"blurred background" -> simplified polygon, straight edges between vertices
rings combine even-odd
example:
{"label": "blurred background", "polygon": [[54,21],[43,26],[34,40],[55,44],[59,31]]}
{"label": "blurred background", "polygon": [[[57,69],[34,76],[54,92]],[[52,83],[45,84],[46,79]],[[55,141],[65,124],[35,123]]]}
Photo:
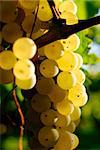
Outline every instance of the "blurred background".
{"label": "blurred background", "polygon": [[[84,64],[82,68],[86,75],[86,79],[85,84],[89,98],[88,102],[82,109],[82,113],[81,120],[80,124],[75,132],[78,136],[80,139],[80,143],[77,149],[78,150],[100,150],[100,25],[96,26],[86,30],[79,33],[78,34],[80,37],[81,41],[81,45],[79,49],[76,51],[78,52],[82,55],[84,60]],[[2,143],[0,143],[0,150],[16,150],[18,149],[18,145],[19,131],[15,124],[13,122],[16,118],[17,117],[18,119],[18,114],[14,103],[10,94],[6,100],[8,101],[3,101],[6,94],[7,95],[11,90],[13,85],[11,84],[4,85],[0,84],[0,90],[2,94],[0,96],[0,103],[2,102],[5,110],[4,111],[8,112],[8,115],[2,114],[2,117],[0,119],[1,120],[0,127],[0,138],[2,138]],[[96,15],[100,15],[100,1],[98,0],[75,0],[76,3],[78,7],[78,15],[79,19],[84,19],[92,17]],[[21,106],[24,101],[24,99],[21,93],[20,89],[17,88],[17,95],[19,98]],[[28,150],[29,149],[27,141],[27,139],[24,135],[24,150]],[[10,114],[11,118],[8,118]],[[13,115],[14,112],[14,117]]]}

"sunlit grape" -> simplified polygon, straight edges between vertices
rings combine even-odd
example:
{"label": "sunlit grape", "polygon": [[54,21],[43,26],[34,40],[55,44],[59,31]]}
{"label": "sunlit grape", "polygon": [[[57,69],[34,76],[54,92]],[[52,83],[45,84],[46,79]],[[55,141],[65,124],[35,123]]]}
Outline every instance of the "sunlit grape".
{"label": "sunlit grape", "polygon": [[49,97],[44,95],[36,94],[35,94],[32,99],[32,100],[31,104],[33,109],[37,112],[43,112],[49,109],[51,105],[51,103]]}
{"label": "sunlit grape", "polygon": [[45,127],[41,128],[38,134],[38,139],[42,146],[43,145],[45,147],[49,148],[53,146],[54,146],[57,141],[59,137],[59,134],[57,130],[53,128],[49,127]]}
{"label": "sunlit grape", "polygon": [[43,76],[47,78],[51,78],[57,75],[59,71],[58,67],[57,66],[56,62],[52,61],[54,60],[45,59],[40,65],[40,72]]}
{"label": "sunlit grape", "polygon": [[76,78],[76,82],[79,83],[83,84],[85,81],[85,75],[83,71],[78,69],[74,69],[76,70],[73,70],[74,75],[75,73]]}
{"label": "sunlit grape", "polygon": [[74,54],[78,57],[77,58],[78,62],[76,67],[77,69],[81,67],[82,67],[83,61],[83,59],[81,55],[77,53]]}
{"label": "sunlit grape", "polygon": [[76,127],[75,123],[72,121],[70,123],[64,130],[68,131],[72,133],[75,131]]}
{"label": "sunlit grape", "polygon": [[78,146],[79,142],[79,138],[74,134],[72,134],[73,138],[73,145],[72,149],[74,149]]}
{"label": "sunlit grape", "polygon": [[17,60],[13,53],[11,52],[13,51],[7,50],[9,51],[4,50],[6,51],[2,51],[0,54],[0,67],[3,69],[7,70],[12,69],[17,61]]}
{"label": "sunlit grape", "polygon": [[38,0],[37,1],[31,0],[19,0],[20,5],[24,8],[26,9],[33,10],[34,11],[38,3]]}
{"label": "sunlit grape", "polygon": [[22,59],[26,59],[29,58],[27,59],[34,57],[34,56],[36,53],[37,48],[36,45],[32,39],[24,37],[23,37],[21,38],[20,38],[14,42],[13,49],[14,54],[17,58]]}
{"label": "sunlit grape", "polygon": [[81,114],[81,109],[78,107],[74,107],[74,111],[72,112],[70,116],[72,121],[78,120],[80,118]]}

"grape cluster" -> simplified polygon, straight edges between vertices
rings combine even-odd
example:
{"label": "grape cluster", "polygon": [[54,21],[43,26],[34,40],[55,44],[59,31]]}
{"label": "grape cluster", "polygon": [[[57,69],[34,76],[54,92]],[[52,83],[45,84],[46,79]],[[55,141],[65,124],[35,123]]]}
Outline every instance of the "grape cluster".
{"label": "grape cluster", "polygon": [[[1,1],[0,3],[2,7],[2,14],[0,20],[3,24],[2,30],[0,33],[0,37],[2,34],[2,39],[0,40],[1,46],[3,40],[8,43],[13,44],[12,50],[2,50],[0,54],[0,75],[1,73],[0,83],[8,83],[13,82],[15,76],[15,82],[18,87],[22,89],[27,90],[33,88],[37,91],[32,97],[31,104],[33,111],[39,114],[39,118],[42,125],[38,132],[36,131],[38,141],[44,149],[59,150],[71,150],[75,149],[79,145],[79,141],[78,137],[74,133],[74,132],[80,121],[81,111],[80,107],[84,106],[86,103],[88,98],[86,92],[85,86],[83,84],[85,80],[85,74],[81,69],[83,62],[81,55],[76,52],[80,45],[80,40],[77,34],[73,34],[66,39],[62,39],[49,44],[41,48],[37,49],[36,45],[33,40],[39,37],[44,34],[48,31],[48,22],[54,17],[47,1],[48,0],[36,0],[38,1],[30,0],[19,0],[17,1]],[[58,9],[61,19],[65,19],[67,25],[70,25],[78,23],[78,19],[76,15],[77,11],[77,7],[75,3],[71,0],[67,0],[63,1],[59,0],[54,0],[57,9]],[[37,52],[39,62],[34,65],[32,58],[36,56]],[[34,22],[35,21],[34,29],[32,33],[32,40],[30,36]],[[36,20],[35,19],[35,11],[39,5]],[[26,37],[22,37],[25,33]],[[38,122],[35,126],[39,126]],[[36,80],[36,74],[37,76],[37,83]],[[35,71],[35,67],[38,69]],[[6,8],[6,14],[5,11],[5,6]]]}

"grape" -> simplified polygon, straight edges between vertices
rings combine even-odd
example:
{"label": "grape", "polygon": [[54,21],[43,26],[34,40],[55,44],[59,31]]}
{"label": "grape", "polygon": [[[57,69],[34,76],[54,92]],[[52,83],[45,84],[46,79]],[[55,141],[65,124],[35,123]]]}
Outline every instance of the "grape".
{"label": "grape", "polygon": [[73,138],[73,148],[71,149],[75,149],[78,145],[79,143],[79,138],[74,134],[72,134]]}
{"label": "grape", "polygon": [[79,119],[74,121],[74,124],[75,122],[76,128],[80,123],[80,117]]}
{"label": "grape", "polygon": [[48,21],[53,18],[52,12],[47,1],[45,0],[44,1],[40,0],[38,13],[37,16],[41,21]]}
{"label": "grape", "polygon": [[58,116],[56,120],[55,119],[55,123],[54,123],[57,128],[61,129],[66,127],[70,124],[71,120],[70,116],[69,115],[65,116],[60,114],[56,115]]}
{"label": "grape", "polygon": [[53,90],[49,93],[48,97],[49,96],[51,101],[55,103],[62,101],[65,97],[66,95],[66,91],[62,89],[57,85],[55,84],[52,89]]}
{"label": "grape", "polygon": [[60,18],[65,19],[66,19],[66,24],[69,25],[77,24],[78,22],[78,17],[74,14],[70,12],[63,12],[60,16]]}
{"label": "grape", "polygon": [[45,78],[43,77],[37,82],[36,87],[37,90],[40,94],[44,95],[48,95],[51,91],[55,83],[53,79],[51,78],[47,79],[49,78]]}
{"label": "grape", "polygon": [[70,72],[63,72],[59,73],[59,75],[57,77],[57,83],[59,87],[65,90],[67,90],[73,87],[76,83],[76,75],[75,77],[74,73]]}
{"label": "grape", "polygon": [[57,112],[52,109],[48,109],[47,111],[41,113],[40,119],[42,123],[46,126],[50,126],[54,125],[55,118],[56,120],[58,116],[57,117]]}
{"label": "grape", "polygon": [[64,50],[67,51],[67,50],[71,51],[75,51],[79,48],[80,44],[80,40],[78,36],[75,34],[74,34],[70,36],[66,39],[64,39],[60,40],[63,46],[64,46]]}
{"label": "grape", "polygon": [[81,55],[77,53],[74,54],[77,56],[78,62],[76,67],[77,69],[81,67],[83,63],[83,59]]}
{"label": "grape", "polygon": [[38,55],[41,56],[45,56],[44,49],[44,47],[42,47],[38,49]]}
{"label": "grape", "polygon": [[57,130],[53,128],[49,127],[45,127],[41,128],[38,134],[38,139],[42,146],[43,145],[45,147],[49,148],[53,146],[54,146],[57,141],[59,137],[59,134]]}
{"label": "grape", "polygon": [[57,68],[56,62],[52,61],[54,60],[45,59],[40,65],[40,72],[43,76],[47,78],[51,78],[57,75],[59,71],[58,66]]}
{"label": "grape", "polygon": [[3,51],[0,53],[0,67],[3,69],[8,70],[12,69],[17,61],[17,60],[13,53],[11,52],[13,51],[8,50],[10,51],[5,51],[7,50]]}
{"label": "grape", "polygon": [[70,124],[64,129],[72,133],[75,131],[76,127],[75,123],[72,121],[71,120]]}
{"label": "grape", "polygon": [[87,101],[88,97],[85,91],[85,87],[82,85],[78,83],[73,87],[74,88],[69,89],[69,92],[68,99],[72,101],[72,103],[76,106],[80,106],[78,107],[85,105]]}
{"label": "grape", "polygon": [[2,30],[2,36],[4,39],[6,41],[10,43],[12,43],[19,38],[22,37],[23,33],[21,30],[21,27],[17,24],[14,22],[10,22],[12,23],[9,23],[5,25],[4,26]]}
{"label": "grape", "polygon": [[17,1],[2,1],[4,0],[0,1],[0,9],[1,7],[0,12],[2,15],[0,15],[0,21],[5,23],[9,23],[15,20],[18,14],[17,10],[16,9],[16,5]]}
{"label": "grape", "polygon": [[47,58],[55,60],[61,57],[61,55],[62,57],[64,53],[63,49],[63,45],[58,41],[51,43],[44,47],[44,52]]}
{"label": "grape", "polygon": [[75,68],[77,64],[77,59],[76,55],[72,52],[68,51],[66,51],[62,57],[56,60],[57,63],[59,68],[63,71],[72,71],[74,68],[75,70]]}
{"label": "grape", "polygon": [[76,77],[77,83],[79,83],[83,84],[85,81],[85,75],[83,71],[78,69],[74,69],[76,70],[73,70],[73,74],[74,73]]}
{"label": "grape", "polygon": [[14,82],[14,76],[12,72],[12,70],[3,70],[1,67],[0,69],[0,84],[7,84],[13,82]]}
{"label": "grape", "polygon": [[21,80],[25,80],[30,79],[33,75],[35,71],[35,67],[33,63],[29,60],[25,59],[27,60],[18,60],[13,69],[13,74],[14,72],[15,77]]}
{"label": "grape", "polygon": [[[31,33],[32,27],[34,22],[35,16],[36,15],[30,14],[28,15],[24,18],[24,19],[22,23],[23,30],[28,33]],[[37,19],[36,18],[35,25],[33,32],[37,32],[40,28],[40,21]]]}
{"label": "grape", "polygon": [[38,3],[38,1],[32,0],[19,0],[20,5],[25,9],[33,10],[34,11]]}
{"label": "grape", "polygon": [[29,38],[23,37],[24,38],[20,38],[14,42],[13,47],[13,51],[15,56],[20,59],[26,59],[29,58],[27,59],[34,57],[34,56],[36,53],[37,48],[36,45],[33,40]]}
{"label": "grape", "polygon": [[78,107],[74,107],[74,110],[70,116],[72,121],[78,120],[80,118],[81,114],[81,109]]}
{"label": "grape", "polygon": [[61,101],[56,104],[56,108],[59,113],[66,116],[67,115],[71,114],[73,112],[74,108],[73,103],[72,105],[72,101],[71,103],[68,99],[65,98],[65,99]]}
{"label": "grape", "polygon": [[76,4],[72,1],[63,1],[59,6],[59,10],[61,13],[66,12],[71,12],[75,14],[76,14],[77,10],[77,8]]}
{"label": "grape", "polygon": [[22,89],[26,90],[30,89],[34,87],[36,83],[36,75],[34,73],[31,78],[24,80],[20,80],[22,79],[15,78],[15,82],[18,87]]}
{"label": "grape", "polygon": [[44,95],[36,94],[35,94],[32,99],[31,105],[32,103],[32,108],[37,112],[42,112],[48,110],[50,108],[51,104],[49,97]]}
{"label": "grape", "polygon": [[57,143],[54,147],[54,150],[71,150],[73,146],[73,137],[71,133],[70,132],[62,131],[60,134],[60,136]]}

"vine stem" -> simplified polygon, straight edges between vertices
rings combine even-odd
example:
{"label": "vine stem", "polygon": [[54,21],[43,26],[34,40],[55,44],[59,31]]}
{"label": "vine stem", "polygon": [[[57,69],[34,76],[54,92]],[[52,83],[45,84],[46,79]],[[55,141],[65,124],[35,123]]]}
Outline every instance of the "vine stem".
{"label": "vine stem", "polygon": [[71,35],[78,32],[91,27],[95,25],[100,24],[100,16],[98,16],[84,20],[79,20],[78,24],[70,25],[66,25],[65,23],[61,23],[60,20],[57,24],[53,24],[52,27],[47,33],[40,37],[34,40],[34,41],[36,44],[38,48],[40,48],[48,44],[57,40],[68,38]]}
{"label": "vine stem", "polygon": [[21,121],[20,130],[20,136],[19,141],[18,150],[23,150],[23,135],[24,127],[23,127],[25,123],[24,115],[23,114],[19,103],[16,95],[16,91],[14,88],[13,93],[14,101],[20,116]]}

